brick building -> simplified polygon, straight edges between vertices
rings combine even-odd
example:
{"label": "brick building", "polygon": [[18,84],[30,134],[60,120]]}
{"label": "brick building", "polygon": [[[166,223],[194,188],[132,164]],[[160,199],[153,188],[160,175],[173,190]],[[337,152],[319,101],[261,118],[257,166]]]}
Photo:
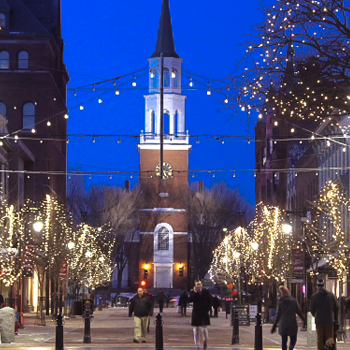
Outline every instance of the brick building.
{"label": "brick building", "polygon": [[[45,194],[56,194],[60,200],[64,200],[66,191],[66,121],[65,116],[67,112],[66,103],[66,86],[69,79],[63,60],[63,41],[61,37],[61,23],[60,0],[0,0],[0,112],[7,120],[6,126],[9,134],[7,140],[10,144],[7,160],[2,166],[7,175],[4,185],[10,201],[19,207],[25,198],[36,200],[44,198]],[[48,172],[60,172],[62,175],[53,175]]]}

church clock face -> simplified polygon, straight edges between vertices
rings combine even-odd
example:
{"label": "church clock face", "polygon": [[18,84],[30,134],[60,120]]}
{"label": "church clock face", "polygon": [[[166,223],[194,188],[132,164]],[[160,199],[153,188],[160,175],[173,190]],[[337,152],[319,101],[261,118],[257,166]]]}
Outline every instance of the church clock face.
{"label": "church clock face", "polygon": [[[171,164],[167,162],[163,162],[163,179],[168,179],[172,177],[173,175],[173,168]],[[156,167],[155,172],[157,177],[161,178],[161,164],[159,163]]]}

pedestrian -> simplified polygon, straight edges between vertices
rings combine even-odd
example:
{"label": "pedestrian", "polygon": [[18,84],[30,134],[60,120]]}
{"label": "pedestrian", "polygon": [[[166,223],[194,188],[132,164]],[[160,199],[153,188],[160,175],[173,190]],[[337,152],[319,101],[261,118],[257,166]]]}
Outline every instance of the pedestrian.
{"label": "pedestrian", "polygon": [[181,315],[182,317],[187,316],[186,314],[186,310],[188,302],[188,295],[186,291],[183,291],[179,298],[179,305],[181,309]]}
{"label": "pedestrian", "polygon": [[131,299],[131,302],[129,308],[129,316],[130,318],[134,312],[134,335],[133,342],[136,343],[146,343],[146,335],[148,318],[150,314],[152,306],[149,296],[145,294],[143,288],[138,288],[137,295]]}
{"label": "pedestrian", "polygon": [[4,307],[4,299],[2,294],[0,291],[0,308]]}
{"label": "pedestrian", "polygon": [[151,293],[148,293],[148,292],[146,288],[144,288],[144,292],[147,297],[149,297],[149,299],[151,303],[151,309],[148,317],[147,324],[147,333],[149,333],[150,321],[150,316],[153,316],[154,308],[154,301],[153,297]]}
{"label": "pedestrian", "polygon": [[199,329],[201,328],[202,335],[203,341],[203,349],[206,350],[207,348],[208,334],[207,326],[210,325],[210,320],[209,313],[211,306],[211,299],[210,292],[206,289],[203,288],[201,281],[196,280],[195,285],[193,289],[190,294],[189,302],[193,302],[192,318],[191,323],[193,327],[194,339],[197,350],[201,349],[200,348],[200,340]]}
{"label": "pedestrian", "polygon": [[280,299],[278,303],[277,313],[276,318],[271,330],[271,333],[274,333],[278,324],[279,324],[279,332],[278,332],[282,339],[282,350],[287,350],[287,345],[288,337],[290,337],[289,350],[294,349],[297,339],[298,326],[297,324],[296,313],[304,322],[305,318],[302,312],[300,307],[296,299],[291,296],[289,290],[283,286],[280,286],[279,289],[282,297]]}
{"label": "pedestrian", "polygon": [[159,312],[161,313],[163,312],[164,302],[164,301],[166,297],[163,291],[161,289],[157,295],[157,301],[159,305]]}
{"label": "pedestrian", "polygon": [[310,309],[311,313],[315,318],[317,338],[317,346],[318,350],[332,349],[335,341],[334,336],[334,323],[338,321],[338,316],[339,306],[338,302],[336,298],[332,292],[328,291],[324,288],[324,280],[320,278],[317,282],[318,289],[312,296],[310,302]]}
{"label": "pedestrian", "polygon": [[221,304],[219,299],[215,294],[212,299],[212,303],[214,311],[214,317],[218,317],[218,310],[220,306],[220,304]]}

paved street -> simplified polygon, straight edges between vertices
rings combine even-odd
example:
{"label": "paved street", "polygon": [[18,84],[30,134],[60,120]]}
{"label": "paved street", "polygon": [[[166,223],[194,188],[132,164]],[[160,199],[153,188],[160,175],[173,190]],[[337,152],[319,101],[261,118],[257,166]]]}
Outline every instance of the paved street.
{"label": "paved street", "polygon": [[[151,320],[151,325],[146,344],[136,344],[132,343],[133,335],[133,318],[128,318],[128,310],[124,308],[110,308],[95,312],[95,316],[91,325],[91,344],[83,344],[84,324],[81,316],[65,320],[64,329],[64,349],[78,349],[90,348],[101,349],[108,348],[155,349],[155,328],[154,324],[155,316]],[[35,314],[25,314],[25,328],[19,330],[19,334],[15,338],[15,343],[1,345],[2,348],[22,349],[29,348],[55,348],[55,323],[48,317],[46,326],[34,326]],[[209,329],[209,349],[221,348],[240,349],[254,349],[254,325],[240,327],[240,345],[231,345],[232,328],[228,319],[225,318],[225,313],[221,312],[218,318],[211,318],[211,325]],[[194,349],[193,336],[190,324],[190,317],[183,318],[176,313],[176,308],[164,309],[163,318],[164,349],[171,348]],[[271,325],[265,324],[263,328],[263,343],[264,349],[280,349],[280,336],[276,333],[271,336],[270,331]],[[307,349],[307,332],[299,332],[296,349]],[[349,343],[338,344],[338,349],[349,349]]]}

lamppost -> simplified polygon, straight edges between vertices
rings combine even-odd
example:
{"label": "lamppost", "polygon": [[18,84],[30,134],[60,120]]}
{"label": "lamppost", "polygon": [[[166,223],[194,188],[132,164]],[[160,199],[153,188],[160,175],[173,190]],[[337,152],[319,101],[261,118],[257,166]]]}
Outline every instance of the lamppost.
{"label": "lamppost", "polygon": [[[291,211],[286,211],[287,216],[289,214],[299,216],[302,226],[302,242],[304,246],[303,263],[303,281],[302,292],[303,298],[305,319],[302,330],[305,331],[307,330],[307,323],[306,321],[308,309],[307,305],[308,301],[307,293],[308,293],[307,273],[306,258],[306,244],[305,239],[306,235],[305,230],[306,232],[306,225],[310,224],[311,221],[310,216],[311,213],[309,211],[305,212]],[[282,229],[285,234],[292,234],[293,228],[289,220],[287,220],[283,225]]]}

